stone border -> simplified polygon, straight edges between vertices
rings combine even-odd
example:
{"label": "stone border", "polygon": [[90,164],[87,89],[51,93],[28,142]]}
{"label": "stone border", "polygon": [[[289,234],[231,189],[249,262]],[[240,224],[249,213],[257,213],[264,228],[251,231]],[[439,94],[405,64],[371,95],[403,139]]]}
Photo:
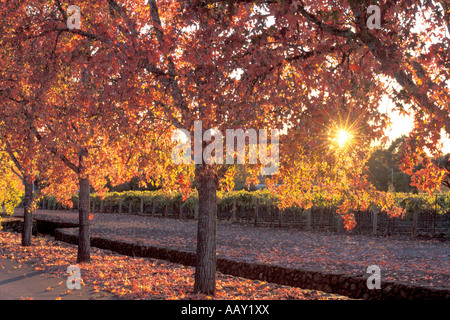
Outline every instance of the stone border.
{"label": "stone border", "polygon": [[[0,222],[0,223],[2,227],[1,231],[11,231],[15,232],[20,233],[22,232],[23,220],[19,219],[9,219],[11,220],[4,221],[4,220]],[[34,225],[33,226],[33,230],[32,228],[33,235],[36,235],[36,229]]]}
{"label": "stone border", "polygon": [[[386,281],[381,283],[381,289],[371,290],[367,288],[367,277],[354,277],[344,274],[322,272],[289,268],[280,266],[239,261],[217,256],[217,271],[226,274],[256,280],[264,281],[307,289],[317,290],[347,296],[353,298],[371,300],[415,300],[419,299],[426,300],[450,300],[450,290],[442,288],[435,288],[427,286],[416,286],[402,282]],[[195,253],[190,251],[159,246],[146,245],[97,237],[91,237],[91,245],[98,248],[109,250],[125,255],[137,257],[143,257],[166,260],[171,262],[189,266],[195,266]],[[63,229],[55,229],[55,239],[74,244],[78,243],[78,235],[69,234]]]}
{"label": "stone border", "polygon": [[[427,286],[417,286],[402,282],[388,281],[381,281],[381,289],[368,290],[366,282],[368,275],[364,277],[356,277],[345,274],[322,272],[304,269],[297,269],[274,265],[233,260],[217,255],[217,271],[226,274],[251,279],[314,290],[319,290],[329,293],[338,294],[358,299],[375,300],[450,300],[450,289],[438,288]],[[143,257],[164,260],[188,266],[195,266],[196,253],[187,250],[170,248],[169,247],[139,244],[127,241],[121,241],[97,237],[91,237],[91,246],[112,251],[117,253],[134,257]],[[58,222],[36,219],[36,223],[39,233],[46,233],[54,235],[56,240],[74,244],[78,244],[78,235],[67,232],[67,228],[77,228],[78,224],[63,222]],[[16,229],[21,221],[2,222],[4,229]]]}

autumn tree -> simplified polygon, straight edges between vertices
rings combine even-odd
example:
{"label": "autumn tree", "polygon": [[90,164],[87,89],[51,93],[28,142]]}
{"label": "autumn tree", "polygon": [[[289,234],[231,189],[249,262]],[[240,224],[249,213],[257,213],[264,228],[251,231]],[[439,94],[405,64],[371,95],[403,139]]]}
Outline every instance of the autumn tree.
{"label": "autumn tree", "polygon": [[[370,17],[368,10],[369,1],[283,1],[193,1],[186,16],[197,22],[196,37],[203,46],[179,49],[191,66],[200,56],[203,60],[192,75],[198,91],[208,99],[204,107],[198,102],[201,119],[214,112],[216,126],[222,119],[222,127],[240,122],[232,117],[234,113],[245,114],[246,124],[275,127],[287,126],[290,137],[285,137],[280,175],[285,183],[283,187],[288,200],[290,190],[303,190],[308,185],[305,176],[315,179],[310,168],[320,169],[321,163],[338,163],[343,152],[324,152],[330,139],[343,129],[356,137],[349,161],[345,160],[336,169],[335,180],[342,171],[347,179],[337,192],[348,196],[340,208],[347,225],[353,224],[351,210],[377,202],[382,195],[371,188],[360,168],[364,162],[361,154],[370,141],[382,137],[389,119],[378,110],[381,97],[386,94],[394,101],[399,111],[405,112],[405,105],[410,105],[415,120],[415,128],[409,138],[401,160],[403,169],[409,174],[415,164],[421,161],[427,163],[426,173],[425,185],[416,180],[416,186],[430,190],[442,177],[442,171],[437,169],[422,152],[426,147],[433,155],[440,152],[437,142],[442,135],[441,128],[449,132],[448,51],[449,39],[442,28],[448,25],[448,11],[443,11],[443,2],[424,2],[380,3],[381,24],[379,29],[370,28],[367,22]],[[228,75],[238,71],[242,75],[237,79],[220,73],[220,61],[226,61],[222,70],[228,70]],[[425,30],[416,32],[412,29],[418,25],[418,16],[425,21]],[[159,29],[156,10],[152,16],[161,40],[164,34]],[[238,84],[225,90],[219,84],[227,84],[226,80]],[[309,175],[296,175],[301,164]],[[383,209],[390,211],[388,198],[385,203],[379,203]],[[314,182],[305,194],[321,185]],[[400,213],[398,209],[392,208],[392,215]],[[433,43],[430,39],[430,32],[435,32]],[[156,8],[156,3],[149,1],[151,8]],[[201,179],[202,173],[196,170],[197,178]],[[165,28],[170,31],[171,26],[169,22]],[[358,197],[366,189],[365,197]],[[182,77],[177,72],[178,80],[182,82]],[[181,114],[185,105],[180,103]],[[202,228],[199,220],[199,235]],[[301,202],[309,198],[302,196]],[[209,229],[215,229],[211,223]]]}
{"label": "autumn tree", "polygon": [[[137,90],[133,85],[134,80],[134,71],[129,60],[127,65],[130,69],[111,68],[109,56],[95,44],[113,46],[113,41],[97,42],[92,38],[73,33],[67,26],[67,15],[58,2],[49,7],[40,1],[30,1],[26,3],[14,3],[2,4],[4,12],[8,13],[4,27],[9,26],[11,32],[3,34],[2,42],[14,49],[7,54],[21,56],[16,65],[15,79],[7,97],[9,104],[4,110],[24,119],[23,123],[7,123],[13,128],[23,128],[32,141],[37,141],[46,154],[65,166],[63,170],[57,164],[47,178],[50,183],[47,191],[53,191],[60,200],[68,202],[72,193],[79,191],[79,241],[77,262],[88,262],[90,258],[89,215],[89,193],[91,184],[99,193],[103,190],[108,176],[116,183],[124,182],[138,172],[137,154],[151,153],[158,137],[164,133],[165,128],[150,127],[144,123],[153,118],[149,112],[142,113],[134,106],[141,106],[142,102],[134,100],[146,98],[135,93],[143,90],[141,81]],[[145,169],[154,174],[158,173],[149,162]],[[164,142],[157,146],[161,151],[167,143]],[[31,162],[31,152],[25,154]]]}
{"label": "autumn tree", "polygon": [[[21,62],[27,52],[17,43],[12,43],[8,38],[12,22],[3,18],[1,25],[0,32],[0,41],[2,49],[0,51],[0,105],[0,140],[3,146],[4,153],[8,155],[13,166],[16,174],[22,182],[24,187],[24,197],[23,201],[24,219],[22,234],[22,246],[31,246],[32,224],[32,213],[35,199],[34,186],[34,182],[40,170],[42,171],[47,164],[43,162],[38,161],[38,157],[45,158],[46,153],[39,150],[36,139],[29,129],[29,124],[24,113],[18,110],[25,110],[25,106],[23,98],[28,89],[28,83],[25,81],[27,73],[25,66]],[[42,165],[38,169],[38,164]]]}

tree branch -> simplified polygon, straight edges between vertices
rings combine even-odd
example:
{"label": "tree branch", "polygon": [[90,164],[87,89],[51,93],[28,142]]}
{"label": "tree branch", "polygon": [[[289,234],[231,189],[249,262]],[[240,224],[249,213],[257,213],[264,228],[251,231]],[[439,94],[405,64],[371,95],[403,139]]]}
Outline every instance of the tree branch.
{"label": "tree branch", "polygon": [[5,138],[6,150],[14,164],[17,168],[21,174],[20,174],[14,170],[13,171],[22,181],[23,183],[24,181],[24,176],[23,167],[15,155],[11,145]]}
{"label": "tree branch", "polygon": [[33,124],[30,124],[30,128],[36,137],[38,141],[42,143],[47,150],[57,157],[73,171],[77,174],[80,174],[80,170],[78,166],[77,166],[68,159],[65,155],[59,154],[58,150],[56,147],[52,147],[46,146],[43,142],[44,139]]}
{"label": "tree branch", "polygon": [[[176,102],[180,110],[182,110],[188,114],[191,113],[186,102],[183,97],[182,93],[177,80],[176,79],[176,74],[175,65],[173,60],[170,54],[167,54],[166,58],[168,62],[169,74],[169,81],[168,85],[172,88],[172,96]],[[164,34],[162,30],[162,27],[157,5],[155,0],[149,0],[148,2],[150,9],[152,20],[157,38],[159,44],[162,50],[160,51],[164,52],[164,46],[165,48],[164,39]]]}

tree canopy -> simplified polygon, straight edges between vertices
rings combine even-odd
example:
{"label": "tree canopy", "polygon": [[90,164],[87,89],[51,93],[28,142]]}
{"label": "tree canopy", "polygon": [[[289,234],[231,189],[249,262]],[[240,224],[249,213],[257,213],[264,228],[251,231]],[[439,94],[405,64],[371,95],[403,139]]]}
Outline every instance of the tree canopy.
{"label": "tree canopy", "polygon": [[[353,210],[378,206],[393,216],[403,214],[389,194],[378,191],[367,179],[365,156],[372,141],[382,139],[391,119],[378,108],[385,95],[393,101],[395,109],[414,118],[414,127],[399,153],[400,168],[412,176],[412,183],[420,189],[432,191],[440,184],[447,170],[431,161],[429,155],[440,156],[439,139],[450,132],[449,92],[450,52],[450,12],[446,1],[392,1],[342,0],[338,1],[216,0],[175,1],[171,0],[115,0],[93,1],[30,0],[1,2],[0,54],[2,115],[8,116],[2,138],[16,150],[26,150],[25,154],[37,165],[52,163],[49,188],[63,198],[78,189],[80,194],[80,244],[79,261],[89,261],[88,198],[90,185],[101,192],[108,181],[118,184],[137,176],[158,181],[167,188],[190,192],[193,181],[199,193],[199,221],[195,291],[214,293],[217,189],[235,173],[233,165],[204,162],[178,165],[171,162],[172,134],[175,129],[183,129],[194,135],[196,121],[202,121],[200,148],[202,152],[209,147],[211,129],[224,132],[228,129],[280,129],[279,170],[266,180],[269,190],[281,196],[280,207],[295,204],[305,207],[311,206],[317,193],[330,200],[337,195],[346,197],[339,210],[347,228],[354,227]],[[370,27],[368,6],[378,4],[381,13],[379,29]],[[80,8],[79,27],[67,23],[75,18],[67,7],[76,4]],[[255,182],[264,162],[246,164]],[[25,145],[14,139],[14,130],[20,130],[28,139]],[[413,167],[420,163],[424,168],[413,173]]]}

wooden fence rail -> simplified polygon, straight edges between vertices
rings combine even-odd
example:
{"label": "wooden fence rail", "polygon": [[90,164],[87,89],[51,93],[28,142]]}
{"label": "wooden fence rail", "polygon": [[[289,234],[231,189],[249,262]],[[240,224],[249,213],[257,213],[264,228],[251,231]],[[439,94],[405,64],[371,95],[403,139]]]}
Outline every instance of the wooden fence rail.
{"label": "wooden fence rail", "polygon": [[[251,207],[239,206],[235,199],[230,206],[218,206],[218,219],[254,225],[256,227],[288,227],[299,228],[306,231],[343,231],[343,220],[334,210],[323,208],[311,208],[306,210],[290,208],[281,210],[274,206],[262,205],[256,200]],[[355,212],[356,227],[351,232],[376,235],[385,235],[402,234],[414,237],[425,234],[432,235],[450,236],[450,212],[438,215],[431,210],[421,211],[416,208],[411,216],[402,219],[389,217],[386,213],[377,211],[367,212]],[[108,213],[131,214],[166,217],[181,219],[198,219],[198,202],[193,209],[184,208],[181,201],[175,202],[170,206],[166,204],[161,204],[156,201],[149,201],[143,197],[139,199],[129,199],[125,202],[123,196],[115,201],[112,199],[104,200],[92,198],[90,205],[91,213]],[[63,207],[58,202],[42,199],[39,208],[49,210],[68,209]],[[72,209],[77,210],[76,206]]]}

